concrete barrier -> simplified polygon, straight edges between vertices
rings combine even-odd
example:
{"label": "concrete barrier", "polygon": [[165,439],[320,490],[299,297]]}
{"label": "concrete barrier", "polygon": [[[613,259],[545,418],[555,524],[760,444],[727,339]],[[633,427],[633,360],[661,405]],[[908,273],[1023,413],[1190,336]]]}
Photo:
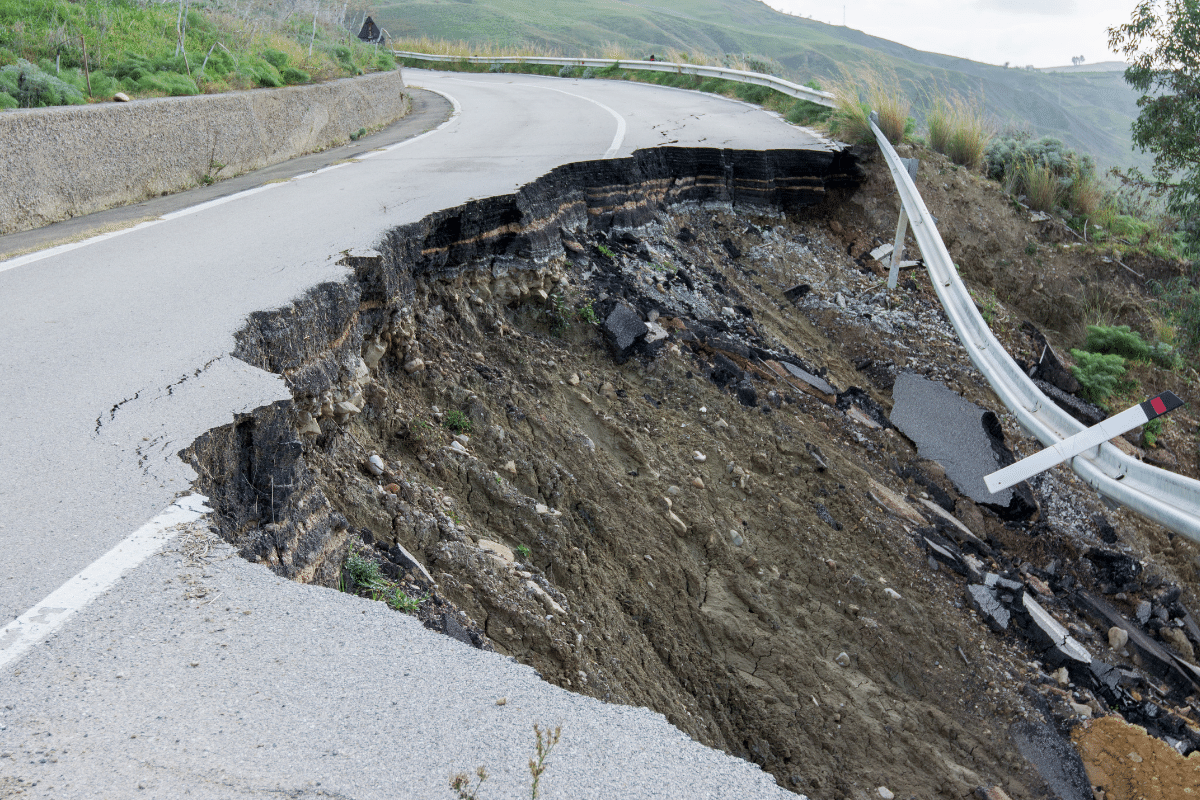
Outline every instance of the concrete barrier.
{"label": "concrete barrier", "polygon": [[318,84],[197,96],[0,112],[0,234],[14,232],[196,186],[207,174],[226,178],[346,141],[352,132],[384,126],[405,115],[410,106],[400,69]]}

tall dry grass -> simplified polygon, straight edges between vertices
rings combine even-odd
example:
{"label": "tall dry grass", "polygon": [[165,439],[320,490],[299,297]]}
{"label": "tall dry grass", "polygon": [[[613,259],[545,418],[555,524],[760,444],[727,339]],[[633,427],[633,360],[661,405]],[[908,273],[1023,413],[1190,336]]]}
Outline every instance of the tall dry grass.
{"label": "tall dry grass", "polygon": [[983,166],[985,153],[993,135],[993,130],[983,111],[982,104],[975,99],[968,100],[956,95],[950,98],[937,92],[931,100],[926,119],[931,149],[944,154],[954,162],[970,169],[978,169]]}
{"label": "tall dry grass", "polygon": [[926,113],[926,122],[929,134],[928,139],[929,147],[937,152],[945,154],[952,130],[953,124],[953,109],[945,96],[939,93],[935,95]]}
{"label": "tall dry grass", "polygon": [[881,73],[866,68],[854,75],[844,70],[842,79],[832,87],[835,107],[828,124],[829,133],[851,143],[869,143],[875,141],[870,122],[870,114],[873,109],[878,115],[878,127],[893,145],[902,143],[910,132],[912,104],[907,95],[902,91],[899,80],[894,72]]}
{"label": "tall dry grass", "polygon": [[1062,203],[1063,197],[1062,185],[1058,177],[1050,166],[1036,162],[1027,158],[1016,169],[1018,183],[1024,190],[1028,205],[1035,210],[1048,212],[1056,210]]}

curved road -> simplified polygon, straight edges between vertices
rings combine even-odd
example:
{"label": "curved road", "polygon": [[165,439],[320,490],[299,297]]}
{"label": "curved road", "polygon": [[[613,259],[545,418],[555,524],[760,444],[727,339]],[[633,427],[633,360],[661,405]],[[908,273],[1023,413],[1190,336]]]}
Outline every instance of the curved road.
{"label": "curved road", "polygon": [[[31,611],[43,622],[58,612],[41,601],[167,507],[195,476],[174,454],[207,429],[230,422],[233,414],[288,396],[280,381],[229,356],[235,332],[250,312],[282,305],[316,283],[345,275],[337,262],[345,251],[368,249],[385,230],[473,198],[508,193],[562,163],[626,155],[637,149],[668,144],[767,149],[824,146],[805,133],[756,108],[716,97],[640,84],[409,70],[407,81],[451,99],[456,111],[437,128],[324,169],[280,181],[275,171],[236,179],[248,190],[228,195],[230,185],[162,200],[173,210],[153,222],[109,237],[0,263],[0,623]],[[217,548],[204,566],[188,566],[186,537],[178,537],[40,643],[4,657],[17,635],[0,635],[0,796],[19,786],[35,797],[241,797],[293,792],[292,797],[448,797],[447,774],[486,762],[495,774],[483,796],[519,795],[534,721],[564,724],[545,797],[787,797],[757,768],[696,745],[647,710],[608,706],[544,685],[530,670],[432,634],[376,603],[284,581]],[[435,126],[443,103],[433,98],[428,125]]]}

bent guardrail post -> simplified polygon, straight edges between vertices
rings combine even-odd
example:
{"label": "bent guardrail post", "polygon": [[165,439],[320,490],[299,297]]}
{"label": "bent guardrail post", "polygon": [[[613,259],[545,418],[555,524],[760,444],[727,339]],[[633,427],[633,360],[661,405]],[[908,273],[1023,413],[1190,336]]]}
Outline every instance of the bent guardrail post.
{"label": "bent guardrail post", "polygon": [[[901,202],[898,217],[897,229],[893,246],[889,276],[887,286],[889,290],[894,290],[897,284],[900,267],[904,252],[909,220],[903,202]],[[915,180],[919,163],[916,158],[902,160],[911,178]]]}

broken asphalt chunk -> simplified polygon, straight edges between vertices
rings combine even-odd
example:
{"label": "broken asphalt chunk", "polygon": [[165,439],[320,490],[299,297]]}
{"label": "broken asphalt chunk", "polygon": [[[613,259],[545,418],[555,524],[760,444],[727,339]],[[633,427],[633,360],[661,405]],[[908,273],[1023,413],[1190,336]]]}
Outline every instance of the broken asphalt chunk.
{"label": "broken asphalt chunk", "polygon": [[1029,519],[1037,513],[1038,507],[1027,485],[1023,483],[993,494],[984,483],[984,476],[1014,462],[1011,450],[1005,445],[1003,433],[995,416],[940,384],[911,373],[901,373],[896,379],[893,389],[894,406],[889,420],[915,443],[921,457],[940,463],[959,492],[980,504],[988,506],[1006,520],[1016,521]]}
{"label": "broken asphalt chunk", "polygon": [[1135,650],[1141,659],[1141,664],[1147,672],[1165,681],[1174,689],[1186,695],[1200,688],[1200,672],[1193,667],[1185,670],[1181,665],[1182,660],[1147,635],[1138,625],[1124,617],[1119,610],[1102,598],[1081,589],[1072,595],[1075,606],[1101,628],[1120,627],[1128,633],[1129,637],[1127,645]]}
{"label": "broken asphalt chunk", "polygon": [[644,336],[649,330],[636,311],[622,303],[618,303],[609,314],[603,325],[603,332],[615,356],[619,359],[626,359],[639,338]]}
{"label": "broken asphalt chunk", "polygon": [[971,607],[977,611],[992,630],[998,633],[1006,631],[1012,615],[998,600],[993,590],[981,584],[972,584],[967,586],[966,593],[966,598]]}
{"label": "broken asphalt chunk", "polygon": [[1090,653],[1048,612],[1027,593],[1023,592],[1021,597],[1022,605],[1026,613],[1024,623],[1021,627],[1034,646],[1042,652],[1042,656],[1048,666],[1055,667],[1066,665],[1069,669],[1089,666],[1092,660]]}
{"label": "broken asphalt chunk", "polygon": [[1139,591],[1141,584],[1140,577],[1143,567],[1138,560],[1118,551],[1092,547],[1083,556],[1095,566],[1097,583],[1104,594],[1114,594],[1118,592]]}

